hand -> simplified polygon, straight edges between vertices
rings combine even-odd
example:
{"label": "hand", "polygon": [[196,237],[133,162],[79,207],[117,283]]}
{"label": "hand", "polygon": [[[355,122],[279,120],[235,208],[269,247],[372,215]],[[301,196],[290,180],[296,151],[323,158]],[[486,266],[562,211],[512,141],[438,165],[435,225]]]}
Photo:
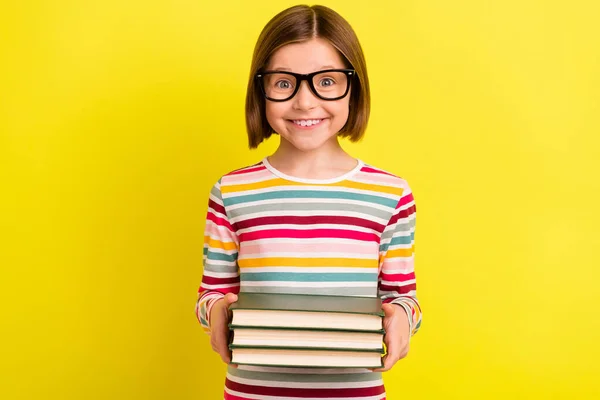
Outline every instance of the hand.
{"label": "hand", "polygon": [[403,307],[393,304],[382,304],[382,308],[385,314],[383,324],[386,333],[384,337],[384,342],[387,348],[387,353],[383,358],[383,368],[373,369],[374,372],[384,372],[390,370],[395,363],[406,356],[409,350],[410,328],[407,314]]}
{"label": "hand", "polygon": [[231,317],[231,313],[229,310],[229,305],[237,301],[238,297],[233,293],[227,293],[224,298],[217,300],[212,307],[210,314],[210,322],[211,331],[210,338],[212,349],[217,352],[225,363],[230,363],[231,359],[231,353],[228,346],[229,344],[229,335],[230,331],[228,325]]}

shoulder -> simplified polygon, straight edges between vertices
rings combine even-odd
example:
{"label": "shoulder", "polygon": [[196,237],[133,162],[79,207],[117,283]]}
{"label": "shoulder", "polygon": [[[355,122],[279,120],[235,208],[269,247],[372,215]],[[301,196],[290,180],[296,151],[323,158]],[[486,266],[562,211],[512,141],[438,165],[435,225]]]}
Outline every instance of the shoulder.
{"label": "shoulder", "polygon": [[214,187],[220,188],[247,183],[249,183],[256,180],[265,175],[268,171],[262,160],[259,162],[232,170],[220,176]]}
{"label": "shoulder", "polygon": [[393,193],[402,196],[412,193],[411,187],[406,179],[400,175],[377,167],[368,163],[364,163],[358,174],[356,174],[354,178],[362,183],[374,185],[381,191]]}
{"label": "shoulder", "polygon": [[406,216],[416,211],[415,199],[411,188],[407,180],[401,176],[366,163],[360,171],[363,182],[371,182],[382,195],[392,198],[395,203],[395,217]]}

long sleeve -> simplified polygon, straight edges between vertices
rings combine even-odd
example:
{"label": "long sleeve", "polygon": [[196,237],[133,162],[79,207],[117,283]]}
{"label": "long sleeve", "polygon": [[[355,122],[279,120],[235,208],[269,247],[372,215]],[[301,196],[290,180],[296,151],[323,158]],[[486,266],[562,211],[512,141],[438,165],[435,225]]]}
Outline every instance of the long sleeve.
{"label": "long sleeve", "polygon": [[239,245],[238,239],[229,221],[224,205],[221,193],[221,182],[219,181],[213,187],[210,193],[204,236],[203,263],[203,272],[202,281],[198,291],[198,295],[195,312],[200,324],[206,332],[210,335],[210,314],[213,304],[230,292],[238,294],[240,286],[240,277],[237,261]]}
{"label": "long sleeve", "polygon": [[411,337],[419,330],[421,323],[421,309],[416,296],[416,279],[414,266],[416,210],[415,202],[410,188],[407,184],[393,213],[381,237],[380,251],[379,295],[385,303],[398,304],[404,308],[409,318]]}

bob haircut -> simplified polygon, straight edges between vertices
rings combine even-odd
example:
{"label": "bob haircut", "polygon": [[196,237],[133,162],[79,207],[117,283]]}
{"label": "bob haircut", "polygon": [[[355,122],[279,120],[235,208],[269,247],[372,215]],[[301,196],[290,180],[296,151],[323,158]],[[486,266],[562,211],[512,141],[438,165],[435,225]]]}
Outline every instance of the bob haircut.
{"label": "bob haircut", "polygon": [[359,141],[363,136],[367,126],[370,112],[370,93],[366,67],[366,63],[360,43],[354,31],[348,22],[336,12],[327,7],[318,5],[311,6],[305,5],[299,5],[288,8],[272,18],[264,28],[259,37],[254,50],[245,104],[246,124],[250,149],[257,148],[259,144],[276,132],[272,128],[267,121],[265,110],[266,101],[260,89],[256,76],[267,65],[272,54],[286,44],[302,42],[317,38],[321,38],[326,40],[339,51],[345,63],[347,68],[353,68],[356,72],[351,85],[350,106],[352,110],[345,125],[338,133],[338,137],[346,137],[353,142]]}

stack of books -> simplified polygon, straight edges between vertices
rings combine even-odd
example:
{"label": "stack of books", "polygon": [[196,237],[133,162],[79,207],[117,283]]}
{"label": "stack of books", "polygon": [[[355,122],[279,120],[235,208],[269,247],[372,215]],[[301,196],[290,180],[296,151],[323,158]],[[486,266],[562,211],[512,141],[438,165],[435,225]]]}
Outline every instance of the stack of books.
{"label": "stack of books", "polygon": [[232,319],[229,325],[231,332],[231,340],[229,346],[232,352],[232,364],[238,364],[268,366],[304,367],[376,368],[382,367],[383,341],[383,316],[381,299],[375,298],[340,296],[250,293],[240,293],[236,302],[230,305]]}

